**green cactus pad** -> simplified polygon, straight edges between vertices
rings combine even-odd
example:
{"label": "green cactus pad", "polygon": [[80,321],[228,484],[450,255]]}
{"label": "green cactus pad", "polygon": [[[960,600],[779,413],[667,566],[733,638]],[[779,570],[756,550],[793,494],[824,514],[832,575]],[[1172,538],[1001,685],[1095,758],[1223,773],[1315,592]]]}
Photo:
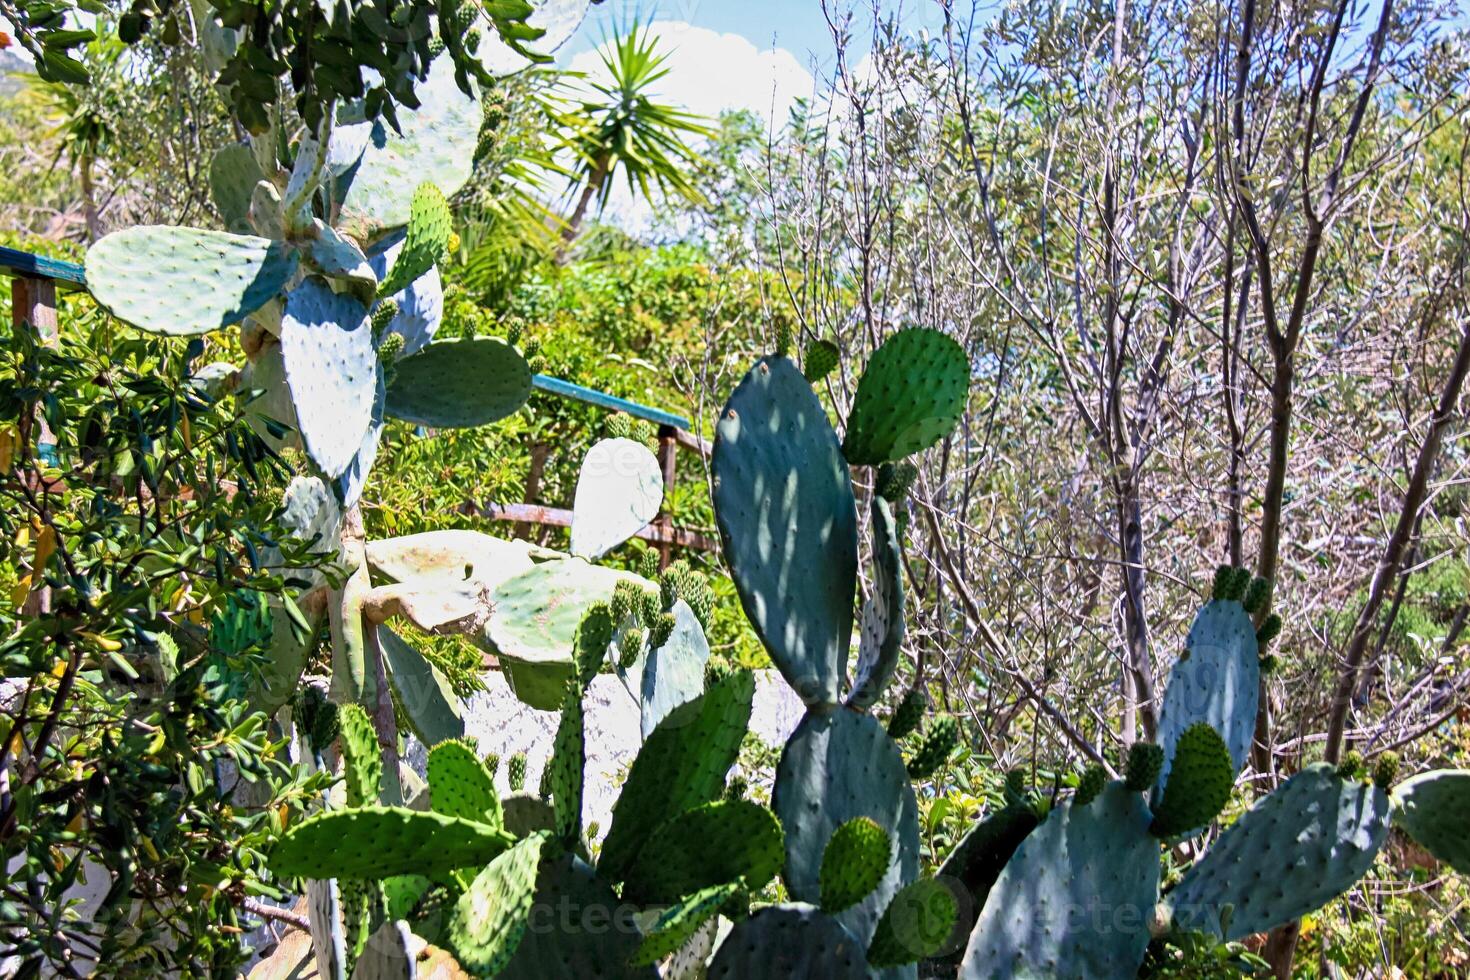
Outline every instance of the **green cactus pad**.
{"label": "green cactus pad", "polygon": [[754,680],[750,671],[738,671],[668,714],[646,740],[634,762],[613,811],[611,825],[604,840],[598,867],[599,875],[613,884],[623,880],[657,827],[669,817],[718,798],[724,788],[725,776],[736,760],[749,720],[754,693]]}
{"label": "green cactus pad", "polygon": [[913,779],[926,779],[947,762],[959,743],[960,735],[958,720],[952,715],[940,714],[926,727],[917,746],[907,764],[907,772]]}
{"label": "green cactus pad", "polygon": [[357,505],[375,461],[385,423],[386,389],[384,371],[380,369],[377,374],[374,396],[369,425],[351,461],[337,482],[338,492],[346,509]]}
{"label": "green cactus pad", "polygon": [[517,661],[507,657],[500,657],[500,664],[507,684],[517,699],[528,706],[541,711],[559,711],[567,685],[576,677],[576,666],[571,661],[551,663]]}
{"label": "green cactus pad", "polygon": [[867,952],[868,964],[879,969],[900,966],[935,956],[958,938],[954,936],[959,918],[959,902],[950,886],[934,878],[922,878],[908,885],[897,894],[884,912]]}
{"label": "green cactus pad", "polygon": [[470,582],[492,589],[503,581],[531,568],[536,564],[531,555],[543,551],[528,542],[516,539],[509,540],[470,530],[450,529],[368,541],[366,548],[367,562],[374,573],[396,582],[424,579],[457,583]]}
{"label": "green cactus pad", "polygon": [[416,961],[412,934],[406,922],[389,920],[385,922],[367,938],[352,973],[352,980],[412,980],[416,975]]}
{"label": "green cactus pad", "polygon": [[372,879],[410,873],[433,876],[486,863],[514,843],[515,839],[503,830],[470,820],[397,807],[370,806],[317,813],[291,829],[280,839],[270,856],[270,868],[279,875],[315,878],[340,877]]}
{"label": "green cactus pad", "polygon": [[202,334],[238,322],[281,292],[295,273],[299,259],[296,251],[283,243],[261,238],[192,228],[164,226],[135,226],[105,236],[89,249],[86,258],[86,283],[94,298],[113,315],[147,331],[172,335]]}
{"label": "green cactus pad", "polygon": [[430,746],[463,736],[465,729],[462,703],[443,674],[414,647],[386,626],[380,626],[378,633],[390,684],[411,726],[422,742]]}
{"label": "green cactus pad", "polygon": [[256,184],[264,177],[251,147],[244,143],[231,143],[219,149],[212,158],[209,177],[211,198],[216,210],[227,230],[233,234],[248,235],[253,231],[249,218],[250,201]]}
{"label": "green cactus pad", "polygon": [[338,227],[362,242],[372,241],[386,230],[409,223],[415,190],[425,181],[434,184],[444,195],[452,197],[471,175],[483,115],[479,100],[461,93],[454,80],[454,68],[450,58],[438,58],[431,63],[428,77],[415,88],[422,105],[418,110],[398,109],[398,133],[382,119],[373,122],[367,145],[356,165],[344,174]]}
{"label": "green cactus pad", "polygon": [[242,370],[237,391],[244,405],[246,420],[252,430],[277,452],[284,448],[301,449],[296,416],[285,377],[284,365],[279,344],[272,338],[267,340]]}
{"label": "green cactus pad", "polygon": [[531,918],[539,870],[544,852],[551,842],[546,834],[535,834],[521,840],[492,860],[476,877],[457,902],[449,925],[448,938],[450,947],[463,966],[481,976],[493,976],[508,962],[521,942]]}
{"label": "green cactus pad", "polygon": [[551,805],[534,794],[516,791],[502,800],[504,827],[507,831],[519,837],[523,837],[539,831],[555,832],[555,813]]}
{"label": "green cactus pad", "polygon": [[1166,755],[1159,786],[1167,780],[1179,738],[1195,723],[1207,722],[1221,734],[1229,748],[1235,775],[1246,762],[1254,736],[1260,676],[1258,648],[1254,626],[1238,600],[1213,600],[1199,611],[1188,634],[1185,651],[1172,667],[1160,715],[1157,738]]}
{"label": "green cactus pad", "polygon": [[652,965],[682,948],[703,926],[717,915],[721,907],[742,889],[741,883],[732,881],[714,885],[699,890],[666,909],[646,932],[630,961],[635,966]]}
{"label": "green cactus pad", "polygon": [[571,554],[590,559],[596,559],[633,536],[657,517],[663,498],[664,484],[660,462],[644,444],[625,438],[607,438],[595,443],[585,456],[579,473],[574,500],[570,547]]}
{"label": "green cactus pad", "polygon": [[379,298],[391,297],[436,266],[447,253],[451,230],[452,218],[448,204],[443,193],[431,183],[423,183],[417,187],[411,199],[409,220],[403,246],[387,277],[383,279],[378,289]]}
{"label": "green cactus pad", "polygon": [[369,261],[358,245],[318,219],[313,219],[306,248],[306,252],[311,264],[320,274],[329,279],[340,280],[356,292],[359,286],[368,296],[377,287],[378,281]]}
{"label": "green cactus pad", "polygon": [[502,807],[490,773],[471,744],[461,739],[436,743],[428,753],[426,770],[429,786],[431,809],[440,814],[472,820],[493,827],[503,827]]}
{"label": "green cactus pad", "polygon": [[905,632],[905,603],[902,576],[903,554],[890,502],[874,494],[870,507],[873,544],[872,580],[873,591],[864,604],[860,624],[860,645],[853,688],[847,703],[855,707],[866,708],[877,702],[891,681],[898,664]]}
{"label": "green cactus pad", "polygon": [[1141,796],[1114,781],[1088,806],[1062,805],[1022,842],[995,882],[971,934],[958,976],[963,980],[1024,976],[1094,977],[1134,977],[1150,943],[1149,918],[1157,900],[1161,866],[1157,841],[1147,832],[1151,816]]}
{"label": "green cactus pad", "polygon": [[[437,268],[432,268],[395,293],[380,300],[374,307],[374,311],[391,301],[395,307],[394,314],[387,324],[384,336],[397,335],[403,338],[404,345],[397,357],[406,357],[418,352],[433,339],[442,321],[443,309],[443,289],[441,276]],[[390,268],[396,263],[405,245],[401,238],[395,238],[368,251],[369,265],[380,281],[387,276]]]}
{"label": "green cactus pad", "polygon": [[353,461],[371,424],[380,368],[365,307],[351,296],[335,293],[321,281],[307,280],[288,295],[282,319],[280,348],[298,428],[306,448],[316,465],[331,478],[341,475]]}
{"label": "green cactus pad", "polygon": [[965,408],[970,377],[969,363],[962,347],[946,334],[927,328],[911,328],[894,333],[873,353],[859,383],[848,418],[842,453],[852,465],[871,465],[895,461],[932,446],[951,432]]}
{"label": "green cactus pad", "polygon": [[737,924],[717,949],[707,974],[708,980],[811,980],[869,980],[869,969],[863,944],[834,918],[809,905],[794,903],[764,907]]}
{"label": "green cactus pad", "polygon": [[346,803],[350,807],[358,807],[379,802],[382,773],[382,759],[375,731],[366,713],[358,704],[341,706],[337,715],[342,756],[344,764]]}
{"label": "green cactus pad", "polygon": [[[532,664],[554,664],[571,666],[576,630],[587,611],[595,602],[610,602],[617,583],[625,580],[645,589],[652,584],[631,573],[589,564],[578,557],[543,562],[499,584],[491,595],[494,611],[481,638],[488,651],[501,657]],[[560,707],[560,689],[552,709]]]}
{"label": "green cactus pad", "polygon": [[1011,804],[990,814],[969,830],[945,859],[938,872],[938,876],[959,880],[973,899],[975,908],[982,907],[991,888],[1016,850],[1041,821],[1032,807],[1024,804]]}
{"label": "green cactus pad", "polygon": [[1463,874],[1470,874],[1470,769],[1430,771],[1408,779],[1393,791],[1393,822],[1436,857]]}
{"label": "green cactus pad", "polygon": [[575,635],[573,657],[577,673],[577,684],[584,689],[592,682],[608,661],[608,649],[612,642],[615,627],[609,603],[600,601],[591,605],[579,625]]}
{"label": "green cactus pad", "polygon": [[1125,764],[1125,784],[1131,792],[1145,792],[1160,779],[1165,763],[1164,749],[1157,744],[1141,741],[1130,744]]}
{"label": "green cactus pad", "polygon": [[695,613],[681,598],[673,605],[674,628],[665,643],[650,649],[641,661],[637,681],[640,698],[641,733],[646,739],[669,712],[703,693],[704,668],[710,657],[709,646]]}
{"label": "green cactus pad", "polygon": [[574,683],[567,686],[552,752],[545,771],[550,787],[558,836],[565,845],[574,846],[581,836],[581,827],[585,761],[586,756],[581,686]]}
{"label": "green cactus pad", "polygon": [[808,713],[786,744],[778,765],[772,795],[772,808],[781,820],[786,842],[784,877],[789,894],[801,901],[821,901],[821,863],[827,843],[839,826],[856,817],[869,817],[887,831],[894,842],[890,864],[879,885],[860,902],[836,916],[862,944],[870,940],[884,908],[901,887],[917,877],[919,864],[918,809],[900,751],[873,717],[842,709],[826,714]]}
{"label": "green cactus pad", "polygon": [[780,356],[764,358],[746,375],[721,412],[712,459],[715,509],[725,557],[747,616],[782,675],[807,704],[836,704],[845,675],[857,572],[857,538],[855,504],[848,469],[822,407],[808,383],[790,360]]}
{"label": "green cactus pad", "polygon": [[642,905],[668,904],[693,891],[722,882],[742,881],[747,889],[757,892],[776,876],[784,860],[783,833],[773,813],[749,800],[721,800],[689,809],[663,822],[650,836],[627,875],[622,892],[624,899]]}
{"label": "green cactus pad", "polygon": [[641,942],[631,906],[621,902],[606,883],[594,876],[588,866],[570,854],[542,861],[533,903],[532,927],[525,933],[509,964],[496,976],[497,980],[658,980],[655,968],[634,966],[629,962]]}
{"label": "green cactus pad", "polygon": [[517,411],[531,392],[531,371],[515,348],[495,338],[481,338],[436,342],[399,361],[387,392],[386,412],[391,417],[433,428],[473,427],[496,421]]}
{"label": "green cactus pad", "polygon": [[1182,928],[1221,934],[1220,913],[1227,904],[1234,907],[1223,939],[1231,941],[1269,930],[1319,908],[1351,887],[1371,866],[1389,831],[1389,795],[1368,783],[1342,781],[1329,763],[1316,763],[1293,775],[1221,834],[1205,855],[1188,870],[1166,900],[1172,922]]}
{"label": "green cactus pad", "polygon": [[1228,802],[1234,781],[1235,772],[1228,748],[1218,732],[1207,723],[1200,722],[1185,730],[1178,740],[1168,780],[1159,800],[1156,796],[1152,833],[1161,838],[1169,838],[1188,833],[1207,826]]}
{"label": "green cactus pad", "polygon": [[892,842],[886,830],[868,817],[858,817],[838,825],[825,847],[819,874],[820,908],[834,915],[858,903],[879,885],[888,870],[892,855]]}
{"label": "green cactus pad", "polygon": [[819,339],[807,346],[803,360],[803,374],[809,382],[816,384],[826,377],[838,365],[840,352],[836,344],[829,340]]}
{"label": "green cactus pad", "polygon": [[927,694],[919,686],[913,686],[906,692],[895,708],[888,722],[887,731],[891,738],[898,740],[905,738],[919,727],[928,706]]}

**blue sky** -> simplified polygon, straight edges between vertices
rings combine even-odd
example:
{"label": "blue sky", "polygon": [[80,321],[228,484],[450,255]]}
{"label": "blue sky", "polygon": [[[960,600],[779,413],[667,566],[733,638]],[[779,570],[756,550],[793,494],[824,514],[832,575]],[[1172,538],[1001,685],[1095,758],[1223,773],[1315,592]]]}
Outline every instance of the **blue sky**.
{"label": "blue sky", "polygon": [[606,0],[592,8],[581,29],[565,48],[572,55],[592,47],[604,33],[610,33],[615,25],[629,23],[635,16],[644,21],[656,20],[682,22],[718,32],[740,35],[760,48],[781,47],[791,52],[804,65],[815,52],[823,61],[830,56],[831,40],[818,0],[652,0]]}

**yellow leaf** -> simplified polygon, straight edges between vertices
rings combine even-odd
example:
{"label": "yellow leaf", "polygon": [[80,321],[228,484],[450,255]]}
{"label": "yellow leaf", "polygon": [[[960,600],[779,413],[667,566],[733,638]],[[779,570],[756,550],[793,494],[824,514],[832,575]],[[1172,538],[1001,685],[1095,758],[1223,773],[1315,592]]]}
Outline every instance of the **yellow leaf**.
{"label": "yellow leaf", "polygon": [[67,661],[59,659],[54,663],[49,672],[54,677],[58,679],[63,677],[67,668]]}
{"label": "yellow leaf", "polygon": [[30,592],[32,577],[28,574],[19,579],[13,588],[11,596],[13,606],[18,608],[22,606]]}
{"label": "yellow leaf", "polygon": [[77,834],[81,833],[83,826],[83,812],[79,809],[69,822],[65,829],[67,833]]}
{"label": "yellow leaf", "polygon": [[56,549],[56,536],[54,528],[48,524],[41,528],[36,537],[34,557],[32,564],[32,575],[39,581],[46,565]]}
{"label": "yellow leaf", "polygon": [[18,758],[23,750],[23,741],[21,732],[18,725],[13,728],[9,741],[8,751],[12,758]]}
{"label": "yellow leaf", "polygon": [[18,436],[14,427],[6,427],[0,430],[0,472],[8,471],[12,466]]}
{"label": "yellow leaf", "polygon": [[79,631],[79,635],[93,643],[105,652],[116,652],[121,650],[124,646],[119,642],[88,631]]}
{"label": "yellow leaf", "polygon": [[161,860],[159,853],[150,838],[146,835],[140,835],[139,839],[147,855],[152,861],[157,862]]}

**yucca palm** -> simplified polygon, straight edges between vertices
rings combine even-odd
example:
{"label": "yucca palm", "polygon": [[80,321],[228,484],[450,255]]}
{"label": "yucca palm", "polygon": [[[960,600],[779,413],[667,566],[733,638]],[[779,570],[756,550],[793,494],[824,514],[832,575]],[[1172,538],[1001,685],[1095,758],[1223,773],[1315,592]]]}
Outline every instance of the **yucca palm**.
{"label": "yucca palm", "polygon": [[581,187],[577,202],[562,231],[563,247],[574,240],[594,198],[600,209],[606,205],[615,174],[621,169],[630,187],[648,198],[653,188],[694,200],[699,194],[685,172],[699,163],[699,154],[686,140],[713,135],[704,117],[654,100],[651,88],[668,74],[667,54],[657,51],[658,40],[648,29],[635,23],[626,34],[602,46],[599,53],[610,81],[588,83],[603,98],[582,103],[584,122],[566,140],[580,161],[572,188]]}

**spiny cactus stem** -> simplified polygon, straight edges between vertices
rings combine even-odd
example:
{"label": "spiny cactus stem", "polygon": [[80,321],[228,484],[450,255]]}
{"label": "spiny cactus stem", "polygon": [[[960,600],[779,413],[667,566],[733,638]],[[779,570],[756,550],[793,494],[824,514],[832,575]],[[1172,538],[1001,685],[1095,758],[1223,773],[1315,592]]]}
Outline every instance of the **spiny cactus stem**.
{"label": "spiny cactus stem", "polygon": [[[378,637],[377,626],[369,620],[365,612],[359,610],[356,614],[362,617],[366,653],[374,681],[374,702],[370,713],[382,753],[385,788],[393,801],[400,799],[398,740],[396,716],[386,673],[384,657]],[[354,505],[344,514],[341,533],[342,553],[366,575],[365,531],[359,505]]]}

